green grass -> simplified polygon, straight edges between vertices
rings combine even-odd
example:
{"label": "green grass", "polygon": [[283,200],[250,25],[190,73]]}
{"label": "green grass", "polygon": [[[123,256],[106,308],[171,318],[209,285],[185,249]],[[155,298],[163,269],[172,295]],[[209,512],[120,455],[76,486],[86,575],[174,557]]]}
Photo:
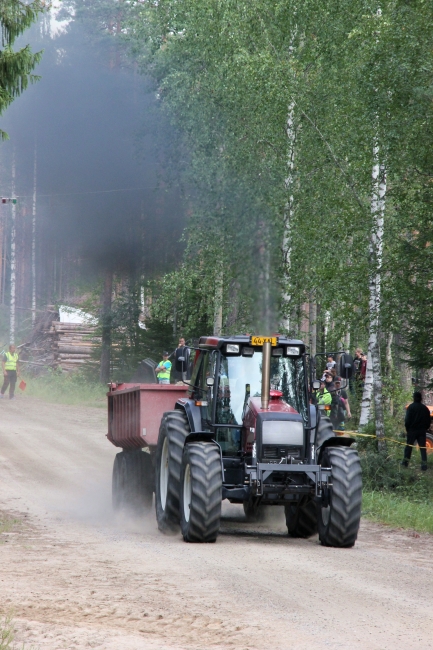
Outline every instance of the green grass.
{"label": "green grass", "polygon": [[83,376],[79,373],[69,374],[58,372],[51,372],[44,376],[29,378],[24,378],[27,384],[25,395],[38,398],[48,402],[67,404],[73,405],[78,404],[105,408],[107,387],[105,385]]}
{"label": "green grass", "polygon": [[14,646],[13,647],[14,637],[14,629],[12,621],[10,617],[7,616],[0,620],[0,650],[12,650]]}
{"label": "green grass", "polygon": [[16,525],[20,523],[18,519],[12,518],[5,514],[0,512],[0,533],[10,532]]}
{"label": "green grass", "polygon": [[433,512],[432,503],[427,501],[418,503],[405,497],[385,492],[364,491],[363,496],[362,511],[362,515],[370,520],[400,528],[411,529],[421,532],[429,533],[433,534]]}

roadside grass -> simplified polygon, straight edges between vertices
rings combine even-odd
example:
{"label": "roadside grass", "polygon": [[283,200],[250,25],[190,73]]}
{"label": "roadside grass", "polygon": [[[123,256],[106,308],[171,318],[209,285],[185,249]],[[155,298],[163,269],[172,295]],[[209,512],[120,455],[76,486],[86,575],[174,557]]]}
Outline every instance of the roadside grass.
{"label": "roadside grass", "polygon": [[[12,617],[9,615],[4,615],[0,620],[0,650],[26,650],[25,644],[17,645],[15,641],[15,630]],[[27,650],[36,650],[33,646],[29,648],[27,645]]]}
{"label": "roadside grass", "polygon": [[9,616],[6,616],[2,619],[0,619],[0,650],[13,650],[14,634],[14,629],[13,625],[12,620]]}
{"label": "roadside grass", "polygon": [[69,374],[60,372],[53,371],[45,375],[37,377],[24,377],[27,384],[25,394],[48,402],[74,405],[78,404],[87,406],[91,406],[105,408],[107,387],[99,382],[92,380],[78,372]]}
{"label": "roadside grass", "polygon": [[[395,426],[386,432],[386,436],[396,441],[388,440],[386,452],[378,452],[376,440],[367,438],[357,438],[357,445],[360,456],[363,473],[363,494],[362,515],[371,520],[393,526],[433,534],[433,455],[428,456],[428,470],[424,472],[420,469],[421,461],[419,448],[413,448],[412,457],[408,468],[402,467],[401,462],[404,450],[405,436],[401,431],[402,426]],[[374,434],[374,430],[365,432]]]}
{"label": "roadside grass", "polygon": [[[7,514],[0,512],[0,534],[5,533],[12,531],[15,526],[21,522],[19,520],[9,516]],[[1,544],[1,539],[0,542]],[[0,649],[1,650],[1,646]]]}
{"label": "roadside grass", "polygon": [[418,503],[405,498],[384,492],[375,492],[363,491],[362,516],[370,520],[396,527],[407,529],[412,529],[418,532],[433,533],[433,510],[431,501],[429,502]]}

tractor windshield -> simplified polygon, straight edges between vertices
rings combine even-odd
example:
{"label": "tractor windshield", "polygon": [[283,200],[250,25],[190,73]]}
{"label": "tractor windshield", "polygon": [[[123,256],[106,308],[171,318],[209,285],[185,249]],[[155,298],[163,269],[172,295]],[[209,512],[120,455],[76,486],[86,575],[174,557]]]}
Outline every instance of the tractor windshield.
{"label": "tractor windshield", "polygon": [[[250,384],[250,397],[261,396],[262,366],[262,352],[255,352],[252,357],[235,356],[231,357],[222,356],[220,365],[216,415],[216,422],[222,424],[241,425],[246,392],[246,385]],[[307,399],[303,358],[271,357],[271,389],[281,390],[283,394],[283,400],[303,416],[304,421],[307,421]]]}

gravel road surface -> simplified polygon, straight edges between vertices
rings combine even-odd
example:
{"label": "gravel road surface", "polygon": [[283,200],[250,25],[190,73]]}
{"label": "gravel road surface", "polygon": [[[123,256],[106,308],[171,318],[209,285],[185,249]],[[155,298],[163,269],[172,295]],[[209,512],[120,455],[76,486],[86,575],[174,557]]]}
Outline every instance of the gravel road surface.
{"label": "gravel road surface", "polygon": [[20,396],[15,401],[0,401],[0,520],[6,516],[16,521],[0,536],[0,613],[14,618],[19,648],[23,642],[26,649],[181,650],[228,649],[232,650],[411,649],[433,648],[433,584],[432,537],[383,527],[364,522],[355,548],[340,550],[320,547],[317,537],[299,541],[286,537],[282,509],[273,508],[265,524],[246,524],[241,507],[226,505],[218,541],[209,545],[184,544],[180,536],[164,537],[157,530],[153,513],[146,521],[115,520],[111,512],[111,469],[116,450],[107,442],[105,410],[58,405]]}

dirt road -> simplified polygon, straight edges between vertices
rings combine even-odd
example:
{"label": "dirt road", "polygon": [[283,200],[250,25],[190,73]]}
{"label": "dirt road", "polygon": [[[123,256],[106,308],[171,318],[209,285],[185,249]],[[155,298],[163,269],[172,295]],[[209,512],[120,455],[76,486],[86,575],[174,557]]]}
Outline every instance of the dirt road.
{"label": "dirt road", "polygon": [[23,397],[12,402],[0,402],[0,510],[18,521],[0,536],[0,612],[14,615],[18,641],[28,649],[95,648],[107,650],[252,649],[344,649],[433,648],[433,582],[431,537],[396,531],[364,523],[356,547],[348,550],[321,548],[316,538],[306,541],[286,538],[281,511],[274,509],[273,520],[260,525],[245,524],[241,507],[227,507],[217,544],[201,545],[185,544],[179,536],[165,537],[158,533],[153,515],[148,521],[113,521],[110,505],[111,466],[116,451],[106,440],[105,410],[48,404]]}

